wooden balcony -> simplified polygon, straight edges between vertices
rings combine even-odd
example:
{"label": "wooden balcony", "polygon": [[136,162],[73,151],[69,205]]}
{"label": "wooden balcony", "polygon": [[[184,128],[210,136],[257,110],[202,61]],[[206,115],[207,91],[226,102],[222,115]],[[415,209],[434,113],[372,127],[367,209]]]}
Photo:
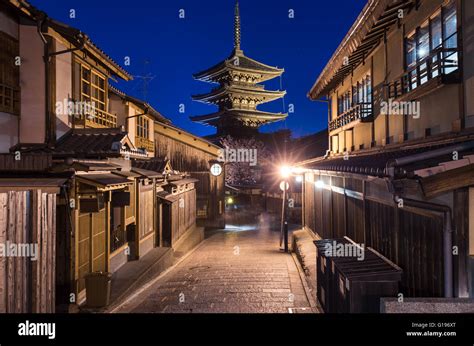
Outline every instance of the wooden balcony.
{"label": "wooden balcony", "polygon": [[460,81],[459,68],[459,50],[455,48],[440,48],[421,61],[415,66],[409,69],[401,76],[386,86],[386,90],[388,99],[403,99],[408,97],[414,99],[421,96],[443,84],[456,83]]}
{"label": "wooden balcony", "polygon": [[145,149],[149,152],[154,152],[155,150],[154,142],[146,138],[145,138],[137,136],[135,138],[135,145],[137,148],[141,148]]}
{"label": "wooden balcony", "polygon": [[115,115],[99,109],[94,109],[91,113],[87,114],[79,114],[75,116],[75,125],[82,126],[85,128],[89,127],[90,128],[117,128],[117,116]]}
{"label": "wooden balcony", "polygon": [[359,103],[354,106],[347,111],[338,116],[337,118],[329,122],[329,131],[333,131],[345,126],[353,122],[358,120],[365,121],[371,121],[373,118],[372,103]]}

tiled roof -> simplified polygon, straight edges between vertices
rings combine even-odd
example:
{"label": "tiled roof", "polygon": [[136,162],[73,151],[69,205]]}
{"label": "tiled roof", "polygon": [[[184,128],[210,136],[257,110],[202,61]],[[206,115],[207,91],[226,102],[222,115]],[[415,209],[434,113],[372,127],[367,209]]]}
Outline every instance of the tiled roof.
{"label": "tiled roof", "polygon": [[193,121],[208,123],[217,121],[223,117],[231,117],[235,118],[241,116],[241,117],[252,118],[269,121],[276,120],[280,120],[285,118],[289,115],[286,113],[273,113],[256,110],[238,109],[228,109],[205,115],[193,116],[189,118]]}
{"label": "tiled roof", "polygon": [[281,70],[278,68],[266,65],[248,57],[244,55],[240,56],[239,55],[239,60],[238,67],[254,70],[269,72],[277,72]]}
{"label": "tiled roof", "polygon": [[140,168],[132,167],[132,172],[139,174],[140,176],[152,179],[155,178],[163,178],[163,174],[159,173],[155,171],[144,169]]}
{"label": "tiled roof", "polygon": [[86,182],[88,182],[101,187],[106,187],[112,185],[127,185],[132,183],[130,180],[124,177],[121,177],[115,174],[109,173],[103,173],[101,174],[77,174],[77,178]]}
{"label": "tiled roof", "polygon": [[388,175],[387,168],[390,163],[397,159],[401,159],[411,156],[420,154],[420,159],[412,163],[396,167],[394,174],[396,176],[412,176],[414,171],[428,167],[437,166],[439,163],[453,161],[453,151],[430,158],[428,156],[430,152],[441,149],[453,149],[457,146],[464,145],[469,148],[459,151],[459,158],[474,151],[474,139],[472,139],[463,141],[444,143],[430,143],[423,146],[411,147],[401,147],[394,150],[384,150],[353,155],[349,155],[345,160],[343,156],[317,160],[301,166],[311,169],[362,174],[383,177]]}
{"label": "tiled roof", "polygon": [[114,156],[120,156],[121,142],[128,134],[117,128],[118,129],[75,129],[70,131],[59,139],[53,151],[55,156],[95,157]]}
{"label": "tiled roof", "polygon": [[[206,76],[226,68],[239,69],[243,69],[252,70],[258,72],[268,73],[273,74],[280,74],[284,72],[284,69],[281,69],[261,63],[244,55],[242,51],[237,54],[234,50],[231,55],[225,60],[205,70],[200,72],[193,75],[196,79],[204,78]],[[238,59],[238,63],[235,63],[236,59]]]}
{"label": "tiled roof", "polygon": [[165,158],[152,158],[154,159],[146,160],[133,160],[132,162],[132,166],[136,168],[148,170],[157,172],[161,174],[163,173],[166,167],[166,166],[169,162],[169,160]]}

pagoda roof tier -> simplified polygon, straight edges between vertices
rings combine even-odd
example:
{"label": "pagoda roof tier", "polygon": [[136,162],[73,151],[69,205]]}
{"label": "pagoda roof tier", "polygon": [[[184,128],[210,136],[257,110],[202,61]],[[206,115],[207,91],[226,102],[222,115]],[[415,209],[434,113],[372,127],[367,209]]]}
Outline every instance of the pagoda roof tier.
{"label": "pagoda roof tier", "polygon": [[198,122],[214,126],[217,126],[220,122],[228,120],[247,120],[260,123],[261,124],[269,123],[285,119],[289,115],[286,113],[277,113],[265,112],[256,110],[236,109],[229,109],[210,114],[191,117],[192,121]]}
{"label": "pagoda roof tier", "polygon": [[194,74],[193,77],[198,80],[209,82],[217,82],[222,75],[228,73],[246,73],[258,75],[258,81],[264,81],[272,79],[281,75],[285,71],[282,69],[264,64],[248,57],[244,55],[243,51],[238,49],[234,49],[231,55],[225,60],[204,71]]}
{"label": "pagoda roof tier", "polygon": [[264,103],[273,101],[282,97],[286,94],[286,91],[269,91],[264,89],[260,86],[254,85],[255,86],[250,85],[246,86],[232,84],[230,85],[224,86],[215,89],[209,93],[205,94],[195,95],[192,96],[193,100],[194,100],[206,103],[216,103],[220,100],[230,95],[239,95],[245,98],[258,100],[257,104],[258,103]]}

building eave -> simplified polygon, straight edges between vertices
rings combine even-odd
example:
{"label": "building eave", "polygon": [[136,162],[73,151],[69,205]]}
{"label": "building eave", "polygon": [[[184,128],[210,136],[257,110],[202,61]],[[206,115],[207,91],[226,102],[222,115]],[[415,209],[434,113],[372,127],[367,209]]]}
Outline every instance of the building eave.
{"label": "building eave", "polygon": [[[204,81],[214,81],[214,78],[227,72],[235,71],[245,73],[260,74],[267,77],[262,79],[266,80],[274,78],[284,73],[284,69],[282,69],[259,62],[242,54],[244,52],[238,53],[234,51],[229,58],[205,70],[195,74],[193,74],[193,78],[197,80]],[[235,59],[238,59],[241,58],[248,60],[257,65],[262,67],[261,69],[257,68],[246,68],[235,64]]]}
{"label": "building eave", "polygon": [[279,121],[284,119],[289,115],[286,113],[275,113],[256,111],[251,110],[233,109],[229,109],[231,110],[226,110],[204,115],[189,117],[193,121],[209,124],[208,123],[216,121],[225,117],[232,117],[238,115],[241,117],[258,119],[259,118],[266,121]]}
{"label": "building eave", "polygon": [[221,148],[213,143],[201,137],[195,135],[182,129],[172,125],[163,123],[156,121],[154,128],[155,133],[166,136],[173,139],[201,150],[217,157],[218,151]]}
{"label": "building eave", "polygon": [[[383,36],[398,20],[398,10],[403,9],[411,9],[414,5],[414,0],[369,0],[344,38],[315,82],[308,94],[309,99],[315,100],[327,95],[334,87],[366,59],[379,43]],[[343,60],[348,59],[348,63]]]}
{"label": "building eave", "polygon": [[46,16],[47,24],[67,41],[77,48],[81,43],[76,39],[80,34],[84,39],[84,45],[83,49],[85,50],[101,63],[115,75],[127,81],[134,79],[131,75],[102,50],[86,35],[78,29],[56,20],[48,17],[46,13],[38,9],[25,0],[9,0],[10,5],[14,7],[32,20],[38,20],[39,16]]}
{"label": "building eave", "polygon": [[193,95],[192,99],[196,101],[209,102],[213,100],[217,99],[221,96],[228,94],[238,93],[246,95],[253,95],[266,96],[274,100],[282,97],[286,95],[286,91],[282,91],[278,90],[274,91],[252,88],[251,87],[247,88],[241,88],[233,86],[219,88],[209,93],[205,94]]}

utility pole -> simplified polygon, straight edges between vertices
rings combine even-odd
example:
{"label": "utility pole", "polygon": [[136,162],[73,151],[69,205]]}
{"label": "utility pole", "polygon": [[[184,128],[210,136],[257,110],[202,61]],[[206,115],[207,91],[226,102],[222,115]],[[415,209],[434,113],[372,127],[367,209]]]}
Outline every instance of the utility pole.
{"label": "utility pole", "polygon": [[282,166],[280,172],[283,179],[280,184],[280,188],[283,193],[282,200],[282,220],[280,238],[280,249],[282,244],[281,244],[283,239],[284,244],[283,248],[285,252],[289,252],[288,245],[288,200],[289,178],[291,175],[291,168],[287,166]]}
{"label": "utility pole", "polygon": [[147,101],[148,91],[148,87],[149,83],[157,76],[151,74],[150,72],[147,72],[147,65],[151,63],[150,62],[149,60],[145,60],[143,64],[143,68],[144,74],[142,75],[133,75],[134,78],[139,79],[142,81],[141,88],[142,97],[143,101]]}

